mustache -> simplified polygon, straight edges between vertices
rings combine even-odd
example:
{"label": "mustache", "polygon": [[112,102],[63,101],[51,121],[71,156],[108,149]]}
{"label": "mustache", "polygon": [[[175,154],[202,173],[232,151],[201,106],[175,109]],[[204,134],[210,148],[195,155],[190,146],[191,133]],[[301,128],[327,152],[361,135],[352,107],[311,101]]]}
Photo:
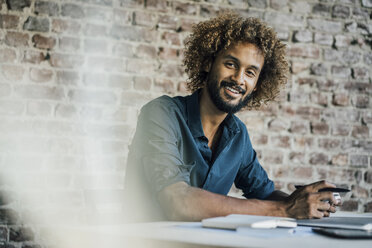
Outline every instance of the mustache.
{"label": "mustache", "polygon": [[238,85],[232,82],[222,81],[221,84],[222,87],[230,87],[238,91],[242,94],[245,94],[246,92],[245,90]]}

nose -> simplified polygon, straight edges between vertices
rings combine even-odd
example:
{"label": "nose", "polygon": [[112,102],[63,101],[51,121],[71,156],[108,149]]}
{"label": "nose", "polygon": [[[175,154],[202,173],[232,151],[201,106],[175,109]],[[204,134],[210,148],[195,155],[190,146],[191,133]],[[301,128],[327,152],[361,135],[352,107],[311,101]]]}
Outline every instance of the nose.
{"label": "nose", "polygon": [[232,80],[238,84],[239,85],[243,85],[245,82],[245,74],[244,70],[240,69],[238,70],[236,70],[234,74],[232,76]]}

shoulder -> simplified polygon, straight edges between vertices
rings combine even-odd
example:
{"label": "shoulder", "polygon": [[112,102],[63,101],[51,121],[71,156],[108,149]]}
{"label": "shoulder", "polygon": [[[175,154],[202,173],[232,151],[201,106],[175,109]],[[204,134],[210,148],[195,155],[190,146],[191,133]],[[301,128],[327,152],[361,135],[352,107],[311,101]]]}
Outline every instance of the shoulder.
{"label": "shoulder", "polygon": [[174,120],[178,119],[177,116],[184,116],[185,109],[182,97],[172,97],[165,95],[154,99],[149,102],[142,107],[140,113],[140,117],[147,119],[158,120],[161,122],[165,121]]}

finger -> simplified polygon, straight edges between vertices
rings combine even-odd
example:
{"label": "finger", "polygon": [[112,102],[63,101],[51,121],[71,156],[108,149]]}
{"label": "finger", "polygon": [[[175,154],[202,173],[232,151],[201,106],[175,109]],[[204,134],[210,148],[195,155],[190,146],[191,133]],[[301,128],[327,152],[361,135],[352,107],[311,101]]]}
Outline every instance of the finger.
{"label": "finger", "polygon": [[322,188],[331,187],[329,188],[334,188],[337,186],[324,180],[321,181],[319,181],[312,184],[309,185],[311,185],[313,190],[316,192],[320,189]]}
{"label": "finger", "polygon": [[330,212],[326,211],[324,213],[324,217],[329,217],[330,216]]}
{"label": "finger", "polygon": [[330,210],[326,210],[331,213],[335,213],[336,211],[336,207],[335,209],[334,205],[331,205],[329,209]]}
{"label": "finger", "polygon": [[319,202],[319,204],[317,206],[317,210],[320,211],[327,211],[331,209],[331,205],[327,202]]}
{"label": "finger", "polygon": [[319,192],[315,194],[318,195],[318,199],[321,201],[328,201],[332,204],[336,204],[337,202],[337,201],[334,197],[333,193],[331,192]]}

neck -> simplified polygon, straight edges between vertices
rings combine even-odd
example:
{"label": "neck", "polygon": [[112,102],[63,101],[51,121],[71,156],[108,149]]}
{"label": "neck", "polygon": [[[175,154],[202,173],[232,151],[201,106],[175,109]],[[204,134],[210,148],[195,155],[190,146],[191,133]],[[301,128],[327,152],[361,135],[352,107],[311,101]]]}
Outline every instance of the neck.
{"label": "neck", "polygon": [[214,135],[217,131],[220,125],[227,115],[227,113],[219,110],[214,104],[211,99],[208,93],[206,88],[202,88],[200,98],[199,104],[200,108],[200,115],[204,133],[205,135],[209,140],[214,137]]}

